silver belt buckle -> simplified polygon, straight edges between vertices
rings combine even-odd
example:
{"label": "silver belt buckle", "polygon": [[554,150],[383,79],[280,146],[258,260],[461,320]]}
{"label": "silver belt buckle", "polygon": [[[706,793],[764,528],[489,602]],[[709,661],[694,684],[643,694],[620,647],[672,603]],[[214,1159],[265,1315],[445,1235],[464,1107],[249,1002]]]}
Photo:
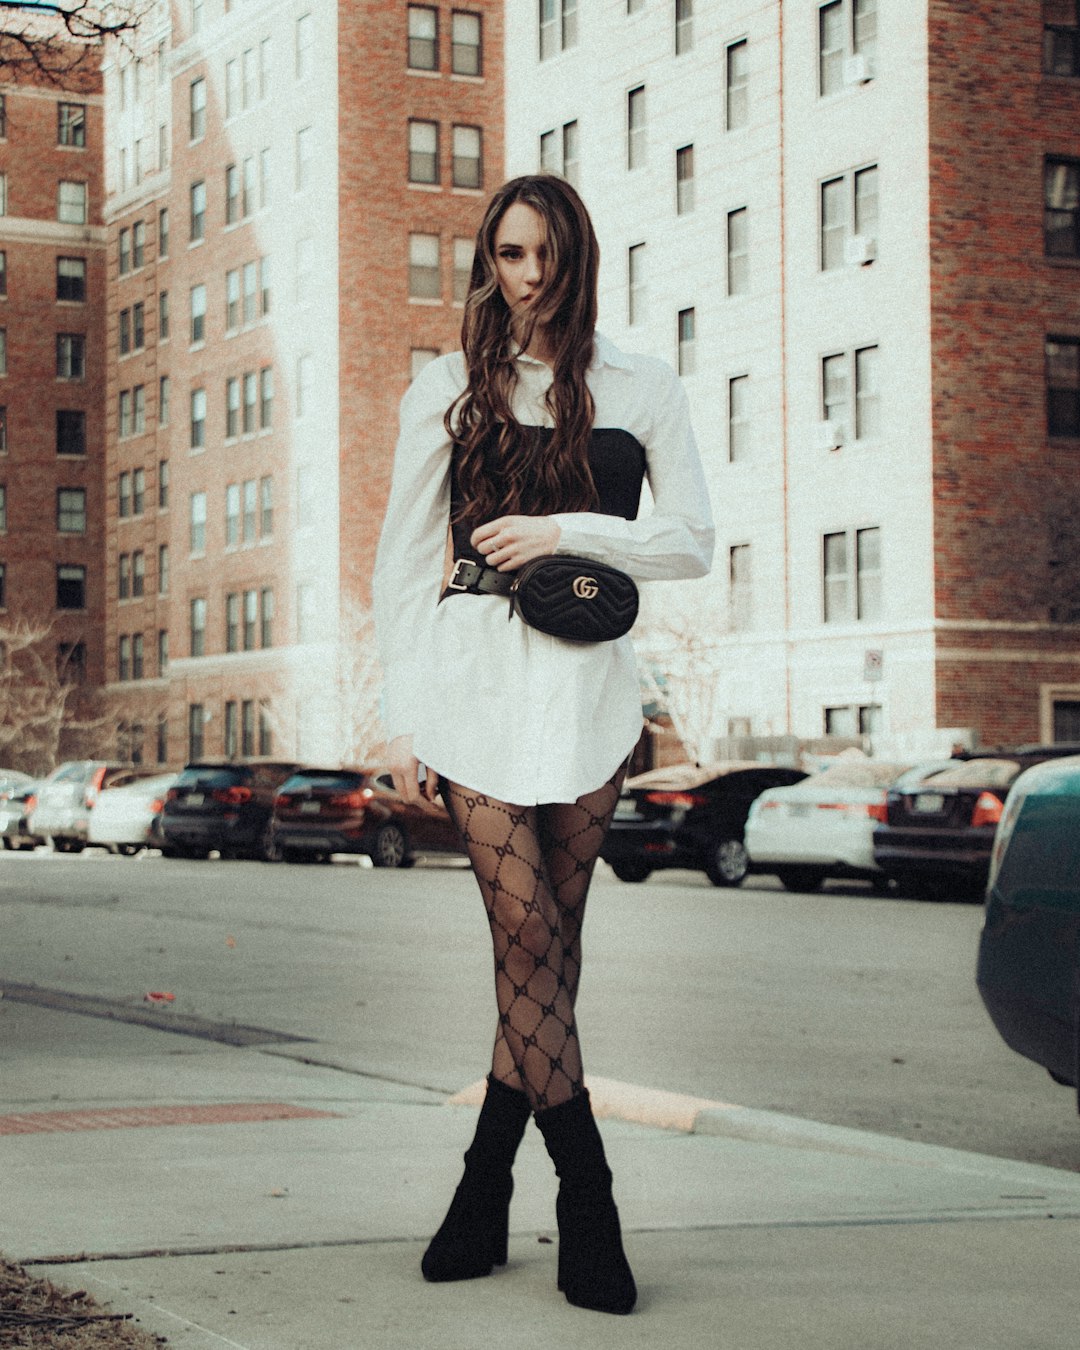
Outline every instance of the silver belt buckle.
{"label": "silver belt buckle", "polygon": [[447,590],[466,591],[469,589],[469,584],[459,581],[459,576],[462,569],[470,566],[474,566],[469,559],[457,559],[454,563],[453,569],[447,584]]}

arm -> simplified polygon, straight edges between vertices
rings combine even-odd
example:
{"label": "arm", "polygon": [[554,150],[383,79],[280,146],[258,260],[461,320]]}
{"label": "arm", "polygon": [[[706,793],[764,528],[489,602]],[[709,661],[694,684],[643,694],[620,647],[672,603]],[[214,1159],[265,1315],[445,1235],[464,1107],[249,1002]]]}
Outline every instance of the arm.
{"label": "arm", "polygon": [[618,566],[639,580],[676,579],[704,576],[711,567],[714,533],[707,489],[689,417],[689,409],[682,383],[670,368],[659,362],[651,362],[632,378],[648,385],[644,395],[656,411],[645,440],[648,479],[654,502],[653,511],[633,521],[596,513],[559,513],[549,517],[560,529],[556,552],[567,554],[579,554]]}
{"label": "arm", "polygon": [[[416,711],[425,696],[426,672],[430,656],[428,634],[439,598],[449,514],[449,474],[451,446],[441,419],[459,391],[452,363],[442,359],[425,368],[403,397],[390,495],[376,556],[372,585],[376,638],[383,674],[382,718],[386,739],[393,744],[393,768],[407,767],[411,754],[411,743],[405,751],[399,741],[410,738],[415,728]],[[415,784],[415,764],[412,760],[412,780]]]}

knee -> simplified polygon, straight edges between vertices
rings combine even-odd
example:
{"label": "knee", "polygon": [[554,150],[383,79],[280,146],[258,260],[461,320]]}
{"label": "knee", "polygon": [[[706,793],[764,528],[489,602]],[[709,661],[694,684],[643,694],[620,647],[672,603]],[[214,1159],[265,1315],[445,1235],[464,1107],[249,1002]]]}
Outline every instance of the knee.
{"label": "knee", "polygon": [[508,956],[516,953],[532,968],[540,960],[548,955],[559,936],[558,920],[546,913],[539,901],[526,905],[516,901],[496,905],[492,915],[493,922],[502,930],[509,947]]}

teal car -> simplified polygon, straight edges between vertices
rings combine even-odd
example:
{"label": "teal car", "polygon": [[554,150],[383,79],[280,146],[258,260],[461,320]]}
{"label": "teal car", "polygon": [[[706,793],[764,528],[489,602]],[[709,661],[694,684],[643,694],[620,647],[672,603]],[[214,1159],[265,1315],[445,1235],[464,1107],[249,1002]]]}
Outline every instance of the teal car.
{"label": "teal car", "polygon": [[1046,1068],[1056,1081],[1076,1088],[1080,1080],[1080,755],[1039,764],[1020,775],[1011,788],[995,835],[977,969],[977,986],[993,1023],[1009,1047]]}

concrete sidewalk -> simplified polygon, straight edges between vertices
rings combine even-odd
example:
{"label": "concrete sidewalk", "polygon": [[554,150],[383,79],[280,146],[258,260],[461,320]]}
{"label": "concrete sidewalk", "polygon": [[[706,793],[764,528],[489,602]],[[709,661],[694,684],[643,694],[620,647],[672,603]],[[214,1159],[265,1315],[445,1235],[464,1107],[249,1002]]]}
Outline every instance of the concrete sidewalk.
{"label": "concrete sidewalk", "polygon": [[530,1128],[517,1165],[509,1265],[488,1279],[430,1287],[419,1276],[419,1258],[455,1187],[477,1112],[436,1091],[302,1062],[334,1057],[311,1044],[237,1047],[5,999],[0,1000],[0,1251],[65,1285],[82,1287],[186,1350],[468,1350],[552,1345],[606,1347],[722,1346],[730,1350],[897,1350],[946,1345],[955,1350],[1071,1350],[1077,1335],[1076,1249],[1080,1230],[1080,1175],[590,1080],[613,1168],[627,1248],[641,1290],[638,1308],[629,1319],[584,1312],[567,1305],[555,1287],[554,1176],[537,1132]]}

